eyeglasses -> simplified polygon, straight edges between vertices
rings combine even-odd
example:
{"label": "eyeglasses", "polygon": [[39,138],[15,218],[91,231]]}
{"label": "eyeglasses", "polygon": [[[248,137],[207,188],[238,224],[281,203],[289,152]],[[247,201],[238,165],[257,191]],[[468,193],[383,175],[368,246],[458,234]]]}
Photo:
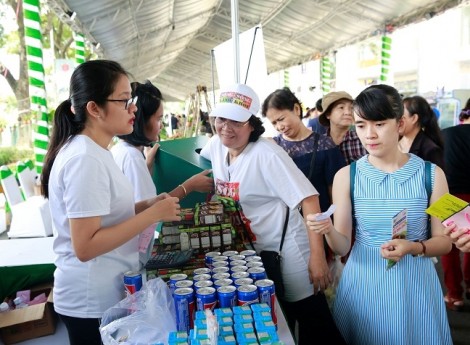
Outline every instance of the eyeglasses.
{"label": "eyeglasses", "polygon": [[224,126],[229,127],[233,129],[234,128],[238,129],[243,127],[247,125],[249,122],[250,121],[240,122],[231,120],[219,117],[216,117],[215,120],[215,124],[220,127],[223,128]]}
{"label": "eyeglasses", "polygon": [[121,102],[125,103],[125,110],[127,110],[130,105],[133,104],[135,105],[138,99],[138,96],[136,96],[129,99],[107,99],[107,101],[114,102]]}

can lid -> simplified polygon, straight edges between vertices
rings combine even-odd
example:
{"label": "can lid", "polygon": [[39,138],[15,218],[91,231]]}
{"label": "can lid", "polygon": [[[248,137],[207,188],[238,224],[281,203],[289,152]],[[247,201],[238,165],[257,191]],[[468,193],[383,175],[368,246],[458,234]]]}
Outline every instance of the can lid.
{"label": "can lid", "polygon": [[217,289],[217,292],[220,293],[227,293],[234,292],[236,291],[236,287],[232,285],[225,285],[227,286],[222,286]]}
{"label": "can lid", "polygon": [[135,271],[128,271],[123,275],[126,277],[131,277],[140,276],[141,274],[139,272]]}
{"label": "can lid", "polygon": [[275,283],[271,280],[267,279],[260,279],[262,280],[257,280],[255,283],[255,285],[260,287],[273,286],[274,284]]}
{"label": "can lid", "polygon": [[252,267],[248,269],[248,273],[260,273],[265,272],[265,269],[262,267]]}
{"label": "can lid", "polygon": [[175,289],[174,294],[175,295],[184,295],[193,294],[194,290],[191,288],[185,287],[183,288],[179,288]]}
{"label": "can lid", "polygon": [[242,285],[237,288],[238,291],[241,292],[252,292],[257,290],[257,288],[256,286],[251,284],[246,284],[248,285]]}
{"label": "can lid", "polygon": [[196,293],[198,295],[207,295],[214,294],[216,292],[215,288],[211,287],[203,287],[199,289],[198,289]]}

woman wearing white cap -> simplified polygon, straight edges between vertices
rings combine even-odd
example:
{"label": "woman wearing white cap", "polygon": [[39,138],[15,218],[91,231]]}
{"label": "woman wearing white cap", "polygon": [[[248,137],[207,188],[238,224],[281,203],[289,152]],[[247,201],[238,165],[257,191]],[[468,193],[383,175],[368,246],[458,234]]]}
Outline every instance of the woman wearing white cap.
{"label": "woman wearing white cap", "polygon": [[305,214],[320,212],[318,194],[316,190],[283,149],[271,140],[259,137],[265,132],[261,120],[256,116],[260,107],[259,98],[251,88],[242,84],[236,84],[221,91],[219,103],[210,116],[215,117],[215,126],[217,133],[200,152],[202,156],[211,160],[217,195],[232,197],[239,206],[247,229],[252,232],[256,251],[278,251],[284,222],[288,213],[287,229],[282,251],[281,269],[286,293],[280,302],[283,307],[289,325],[292,331],[297,320],[299,327],[299,335],[298,344],[310,344],[313,339],[318,339],[321,331],[333,335],[328,339],[328,343],[340,344],[344,342],[328,316],[315,314],[315,293],[322,291],[331,283],[328,267],[325,261],[322,237],[312,232],[307,232],[303,218],[298,210],[299,205]]}

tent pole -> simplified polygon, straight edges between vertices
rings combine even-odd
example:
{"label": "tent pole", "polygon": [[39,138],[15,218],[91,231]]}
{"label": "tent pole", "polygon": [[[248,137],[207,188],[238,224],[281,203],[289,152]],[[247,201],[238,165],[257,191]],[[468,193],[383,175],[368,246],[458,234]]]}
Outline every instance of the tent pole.
{"label": "tent pole", "polygon": [[234,66],[234,79],[235,83],[240,83],[240,65],[239,42],[239,35],[238,18],[239,20],[238,11],[238,0],[231,0],[231,21],[233,46]]}

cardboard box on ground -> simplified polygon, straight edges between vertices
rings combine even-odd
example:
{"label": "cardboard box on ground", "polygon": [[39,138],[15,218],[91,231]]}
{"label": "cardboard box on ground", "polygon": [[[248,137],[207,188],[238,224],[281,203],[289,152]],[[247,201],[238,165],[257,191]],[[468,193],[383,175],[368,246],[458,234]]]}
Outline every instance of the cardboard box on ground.
{"label": "cardboard box on ground", "polygon": [[52,288],[52,284],[43,284],[31,288],[31,299],[44,292],[47,297],[47,302],[23,308],[0,313],[0,336],[5,345],[14,344],[23,341],[55,333],[57,316],[53,308]]}

